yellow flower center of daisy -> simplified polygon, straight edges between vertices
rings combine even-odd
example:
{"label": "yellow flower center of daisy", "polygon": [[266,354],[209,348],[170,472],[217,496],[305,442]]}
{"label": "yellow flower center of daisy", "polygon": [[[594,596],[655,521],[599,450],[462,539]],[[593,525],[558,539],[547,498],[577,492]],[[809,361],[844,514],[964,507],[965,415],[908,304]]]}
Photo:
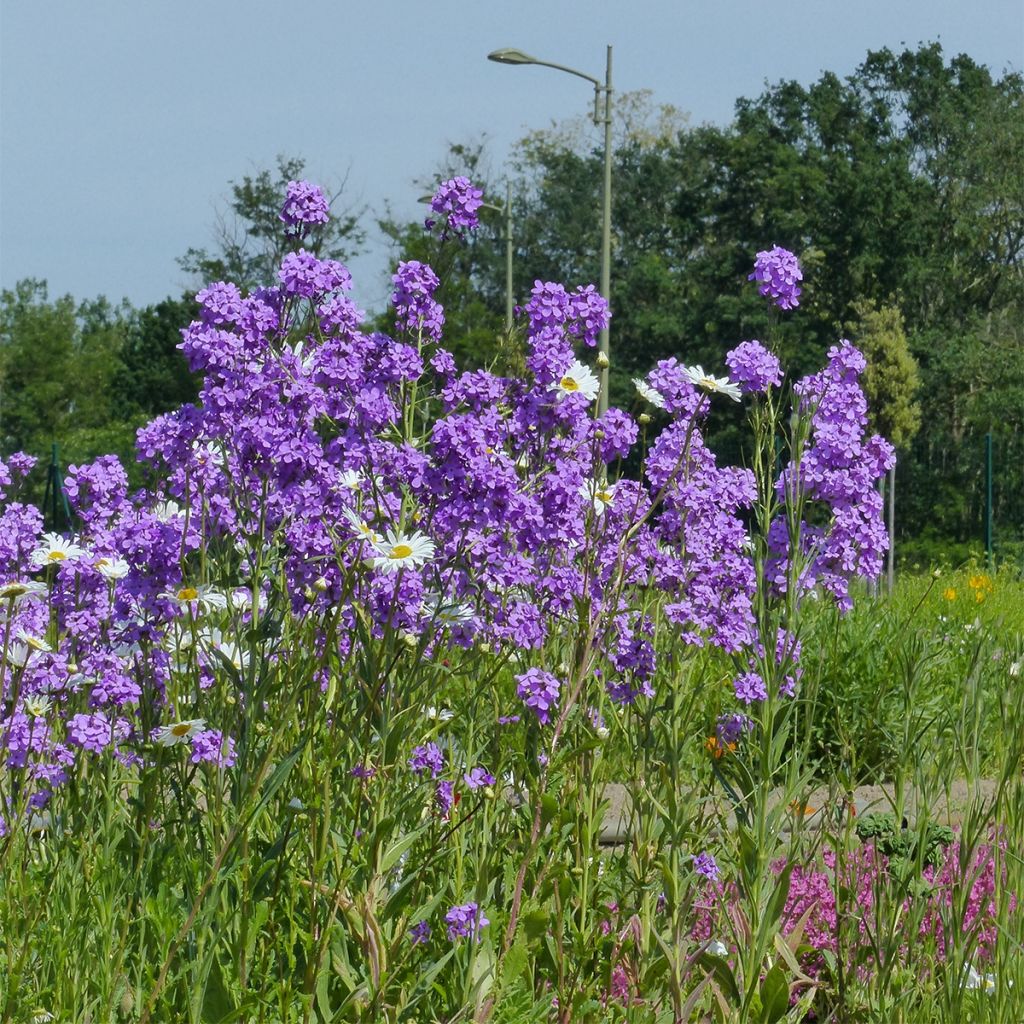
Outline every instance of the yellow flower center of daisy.
{"label": "yellow flower center of daisy", "polygon": [[394,546],[389,554],[389,558],[396,560],[408,558],[413,552],[412,547],[407,544],[398,544]]}
{"label": "yellow flower center of daisy", "polygon": [[560,386],[564,391],[571,392],[575,392],[579,390],[579,384],[577,380],[570,376],[564,376],[560,382]]}
{"label": "yellow flower center of daisy", "polygon": [[10,584],[2,588],[3,597],[14,598],[21,596],[27,592],[27,587],[23,584]]}
{"label": "yellow flower center of daisy", "polygon": [[67,556],[63,551],[50,551],[47,556],[47,561],[54,562],[65,560]]}
{"label": "yellow flower center of daisy", "polygon": [[178,591],[177,598],[182,601],[189,601],[196,600],[199,595],[197,589],[190,587],[184,587]]}
{"label": "yellow flower center of daisy", "polygon": [[613,496],[611,491],[607,490],[599,490],[596,495],[597,499],[603,503],[610,503]]}
{"label": "yellow flower center of daisy", "polygon": [[715,390],[717,387],[717,382],[712,378],[706,376],[700,379],[700,386],[709,390]]}
{"label": "yellow flower center of daisy", "polygon": [[170,732],[174,737],[179,738],[188,734],[191,728],[190,723],[177,723],[171,727]]}

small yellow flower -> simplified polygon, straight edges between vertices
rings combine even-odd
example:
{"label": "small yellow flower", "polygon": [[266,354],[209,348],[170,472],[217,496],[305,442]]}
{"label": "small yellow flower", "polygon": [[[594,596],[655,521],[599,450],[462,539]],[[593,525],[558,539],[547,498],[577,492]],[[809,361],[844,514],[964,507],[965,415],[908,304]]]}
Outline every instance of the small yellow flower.
{"label": "small yellow flower", "polygon": [[943,592],[943,596],[946,600],[951,602],[956,600],[957,594],[956,590],[952,587],[947,587]]}
{"label": "small yellow flower", "polygon": [[736,751],[737,747],[735,743],[729,743],[726,745],[721,744],[717,737],[713,735],[707,737],[704,745],[706,750],[716,759],[720,758],[726,753],[731,753]]}

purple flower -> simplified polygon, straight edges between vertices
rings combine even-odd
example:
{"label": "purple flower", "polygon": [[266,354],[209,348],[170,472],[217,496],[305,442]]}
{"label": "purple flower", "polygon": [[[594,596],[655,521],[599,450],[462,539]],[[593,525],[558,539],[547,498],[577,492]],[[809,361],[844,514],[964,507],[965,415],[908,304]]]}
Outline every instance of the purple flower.
{"label": "purple flower", "polygon": [[397,314],[396,328],[414,333],[422,330],[425,335],[435,341],[440,341],[444,320],[443,308],[432,297],[440,282],[433,270],[426,264],[414,260],[400,263],[392,279],[395,286],[391,299]]}
{"label": "purple flower", "polygon": [[766,700],[768,695],[764,681],[758,673],[752,671],[739,675],[734,681],[734,690],[737,699],[749,705],[753,702]]}
{"label": "purple flower", "polygon": [[531,335],[540,334],[546,327],[573,337],[581,338],[588,347],[593,347],[601,330],[608,325],[610,314],[608,304],[593,285],[579,286],[574,293],[569,293],[563,285],[536,280],[526,310],[529,319]]}
{"label": "purple flower", "polygon": [[720,872],[716,860],[710,853],[704,852],[693,857],[693,865],[694,871],[711,881],[716,881],[719,877]]}
{"label": "purple flower", "polygon": [[766,391],[771,386],[777,387],[781,384],[782,374],[780,362],[775,355],[770,352],[757,340],[743,342],[726,354],[726,362],[730,370],[730,379],[740,385],[743,391],[750,393]]}
{"label": "purple flower", "polygon": [[414,748],[408,763],[413,772],[421,777],[429,771],[432,778],[437,778],[444,769],[445,758],[441,749],[435,742],[430,742],[425,745]]}
{"label": "purple flower", "polygon": [[480,766],[476,766],[463,776],[465,782],[468,787],[474,790],[495,784],[495,777],[484,768]]}
{"label": "purple flower", "polygon": [[429,924],[426,920],[421,920],[410,928],[409,934],[413,945],[423,944],[427,942],[431,934],[431,928]]}
{"label": "purple flower", "polygon": [[[482,191],[474,187],[468,178],[460,175],[441,183],[431,201],[431,209],[446,220],[441,235],[443,241],[450,233],[460,237],[464,231],[475,229],[480,223],[476,212],[482,205]],[[426,229],[431,230],[436,224],[435,219],[429,218],[425,222]]]}
{"label": "purple flower", "polygon": [[67,722],[66,733],[68,743],[96,753],[100,753],[118,740],[126,738],[128,731],[125,723],[121,720],[112,721],[102,711],[94,714],[76,714]]}
{"label": "purple flower", "polygon": [[321,260],[303,248],[296,252],[289,253],[283,258],[278,276],[282,283],[287,294],[319,299],[322,296],[337,289],[348,290],[351,285],[351,277],[347,269],[339,262],[331,259]]}
{"label": "purple flower", "polygon": [[375,769],[363,763],[359,763],[352,768],[349,773],[352,777],[364,780],[372,779],[375,774]]}
{"label": "purple flower", "polygon": [[454,785],[451,781],[443,780],[437,784],[435,792],[435,802],[440,812],[442,818],[447,818],[454,804],[455,797],[454,790]]}
{"label": "purple flower", "polygon": [[329,218],[329,202],[320,187],[308,181],[289,181],[286,190],[286,200],[279,216],[281,221],[290,226],[326,224]]}
{"label": "purple flower", "polygon": [[718,718],[716,725],[716,734],[719,744],[726,746],[738,743],[743,736],[754,729],[754,723],[749,717],[743,714],[736,713],[723,715]]}
{"label": "purple flower", "polygon": [[550,710],[557,705],[561,684],[557,677],[539,668],[530,668],[524,673],[515,677],[518,684],[517,693],[526,706],[534,710],[540,723],[547,724],[550,717]]}
{"label": "purple flower", "polygon": [[771,298],[779,308],[786,310],[798,307],[801,290],[797,283],[804,278],[797,257],[791,252],[777,245],[770,250],[758,252],[756,256],[754,272],[748,276],[748,280],[760,282],[760,294]]}
{"label": "purple flower", "polygon": [[224,736],[220,730],[206,730],[196,734],[191,740],[191,754],[190,759],[193,764],[207,763],[221,769],[231,768],[236,762],[235,745],[233,738]]}
{"label": "purple flower", "polygon": [[478,931],[490,923],[474,901],[466,904],[453,906],[446,914],[447,930],[448,936],[451,941],[465,937],[478,936]]}

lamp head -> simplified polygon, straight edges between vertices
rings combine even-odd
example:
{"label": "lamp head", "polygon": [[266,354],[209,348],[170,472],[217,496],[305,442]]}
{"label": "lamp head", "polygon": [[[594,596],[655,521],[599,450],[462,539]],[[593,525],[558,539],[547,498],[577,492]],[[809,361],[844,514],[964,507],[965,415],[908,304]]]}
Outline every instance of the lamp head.
{"label": "lamp head", "polygon": [[537,59],[515,48],[505,48],[493,51],[489,54],[487,59],[499,63],[513,65],[521,65],[537,63]]}

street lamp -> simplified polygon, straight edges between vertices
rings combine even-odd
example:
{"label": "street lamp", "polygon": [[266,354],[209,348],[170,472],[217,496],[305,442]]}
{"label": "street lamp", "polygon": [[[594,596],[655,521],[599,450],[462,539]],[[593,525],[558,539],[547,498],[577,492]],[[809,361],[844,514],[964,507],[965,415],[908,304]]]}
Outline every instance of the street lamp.
{"label": "street lamp", "polygon": [[512,188],[509,180],[506,184],[506,197],[503,208],[491,203],[483,203],[482,207],[496,211],[504,216],[504,229],[506,249],[505,299],[506,303],[505,322],[506,333],[511,334],[513,326],[513,243]]}
{"label": "street lamp", "polygon": [[[607,47],[606,75],[604,83],[592,76],[563,65],[538,59],[514,48],[499,49],[489,54],[487,59],[499,63],[513,65],[535,65],[552,68],[584,79],[594,85],[594,103],[593,122],[604,127],[603,209],[602,214],[601,293],[610,306],[611,183],[612,46]],[[600,368],[600,389],[598,411],[599,415],[604,413],[608,408],[609,354],[609,329],[607,325],[600,333],[599,352],[605,357]]]}

